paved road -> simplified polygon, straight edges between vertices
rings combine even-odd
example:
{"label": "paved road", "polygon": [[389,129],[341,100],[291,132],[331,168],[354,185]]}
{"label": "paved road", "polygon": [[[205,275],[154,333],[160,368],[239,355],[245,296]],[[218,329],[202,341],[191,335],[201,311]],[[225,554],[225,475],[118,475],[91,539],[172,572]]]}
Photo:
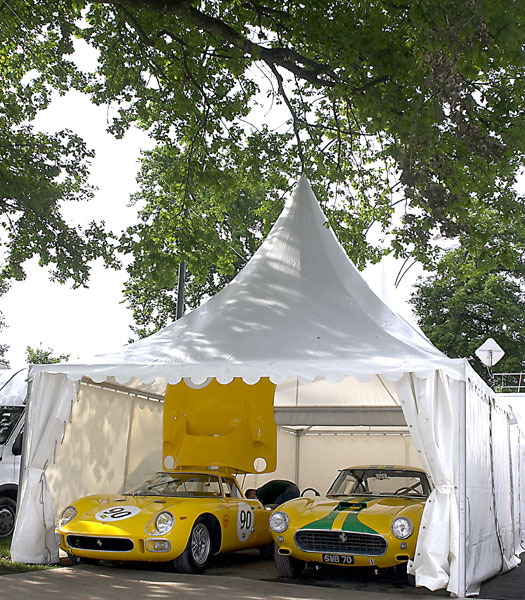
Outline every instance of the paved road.
{"label": "paved road", "polygon": [[[336,569],[319,574],[308,568],[298,581],[291,582],[279,576],[271,560],[262,560],[257,553],[247,552],[218,556],[205,576],[180,575],[160,566],[92,566],[82,565],[46,571],[0,577],[0,598],[12,600],[26,600],[32,596],[40,600],[55,600],[61,597],[71,600],[162,600],[175,597],[179,600],[261,600],[270,598],[280,600],[438,600],[449,595],[445,591],[431,592],[425,589],[409,587],[401,577],[391,574],[372,576],[355,569]],[[523,600],[525,596],[525,572],[520,566],[507,574],[497,577],[483,585],[479,599],[489,600]]]}

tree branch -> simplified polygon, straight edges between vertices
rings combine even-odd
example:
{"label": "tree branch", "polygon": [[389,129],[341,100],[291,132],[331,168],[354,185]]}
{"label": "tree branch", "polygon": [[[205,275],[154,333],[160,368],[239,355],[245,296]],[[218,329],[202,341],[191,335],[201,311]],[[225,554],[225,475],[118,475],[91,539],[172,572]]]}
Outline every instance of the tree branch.
{"label": "tree branch", "polygon": [[329,66],[307,57],[292,49],[283,47],[268,48],[252,41],[221,20],[205,14],[197,9],[190,0],[174,0],[167,2],[160,0],[89,0],[94,4],[107,4],[122,7],[126,6],[136,9],[146,9],[155,13],[178,17],[215,37],[223,40],[246,53],[255,60],[263,60],[268,64],[280,66],[293,73],[298,77],[307,81],[311,84],[318,87],[333,88],[338,82],[338,77]]}

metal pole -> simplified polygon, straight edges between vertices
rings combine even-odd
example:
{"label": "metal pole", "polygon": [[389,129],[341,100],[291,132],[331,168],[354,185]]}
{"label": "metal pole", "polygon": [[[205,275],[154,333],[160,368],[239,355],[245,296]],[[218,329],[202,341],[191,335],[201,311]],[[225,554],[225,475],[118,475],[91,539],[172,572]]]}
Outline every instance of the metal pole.
{"label": "metal pole", "polygon": [[466,453],[466,381],[460,381],[459,384],[459,538],[458,561],[458,598],[466,598],[467,585],[466,578],[466,550],[467,528],[466,501],[466,472],[467,468]]}
{"label": "metal pole", "polygon": [[180,319],[184,314],[185,297],[184,299],[185,291],[186,267],[186,262],[180,262],[178,273],[177,293],[176,320]]}
{"label": "metal pole", "polygon": [[296,437],[295,460],[295,482],[300,488],[299,478],[300,474],[299,469],[300,471],[300,444],[301,432],[297,431]]}
{"label": "metal pole", "polygon": [[[187,263],[184,261],[179,264],[178,274],[177,293],[176,320],[180,319],[184,315],[185,307],[185,287],[186,275]],[[184,210],[184,219],[187,220],[189,216],[189,208],[186,206]]]}

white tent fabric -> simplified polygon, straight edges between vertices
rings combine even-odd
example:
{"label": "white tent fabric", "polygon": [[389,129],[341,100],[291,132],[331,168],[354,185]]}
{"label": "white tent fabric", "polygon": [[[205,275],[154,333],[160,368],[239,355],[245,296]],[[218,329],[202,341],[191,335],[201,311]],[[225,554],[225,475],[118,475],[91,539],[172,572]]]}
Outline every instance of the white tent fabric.
{"label": "white tent fabric", "polygon": [[[25,540],[25,547],[29,554],[20,554],[30,562],[46,563],[54,561],[57,547],[54,532],[54,513],[45,474],[46,467],[53,455],[57,441],[61,439],[71,410],[72,400],[77,395],[79,383],[58,375],[41,372],[35,374],[30,384],[40,389],[42,394],[38,402],[32,402],[26,416],[23,456],[23,469],[19,494],[19,510],[23,505],[23,518],[16,518],[16,534],[21,540]],[[13,560],[17,560],[16,543],[12,553]]]}
{"label": "white tent fabric", "polygon": [[151,336],[132,344],[113,354],[99,355],[92,363],[68,366],[56,365],[45,369],[50,372],[67,372],[69,378],[78,379],[86,375],[99,382],[112,375],[122,384],[135,376],[147,383],[159,377],[176,384],[182,377],[192,377],[197,384],[212,376],[224,384],[239,376],[249,383],[255,383],[261,377],[267,377],[279,384],[289,377],[298,377],[301,382],[311,382],[317,375],[336,382],[349,374],[366,381],[378,373],[397,379],[406,371],[426,373],[440,367],[453,377],[462,378],[463,362],[449,359],[439,351],[419,332],[387,307],[370,289],[348,257],[329,227],[306,178],[302,176],[291,201],[281,214],[264,243],[236,278],[220,292],[185,317]]}
{"label": "white tent fabric", "polygon": [[[100,355],[85,364],[40,365],[32,368],[25,451],[26,462],[22,477],[21,503],[12,546],[13,559],[28,562],[44,562],[58,555],[50,517],[54,512],[45,470],[62,433],[83,376],[100,383],[111,377],[121,385],[136,377],[144,384],[175,383],[186,377],[200,384],[212,377],[225,384],[238,376],[251,385],[264,376],[279,384],[292,377],[306,383],[321,378],[333,383],[353,378],[359,382],[369,382],[374,390],[361,396],[372,398],[384,387],[387,406],[395,409],[399,399],[417,449],[437,486],[425,509],[424,520],[432,534],[422,534],[413,567],[417,582],[432,589],[447,586],[451,593],[461,594],[469,578],[462,575],[465,563],[459,550],[465,546],[462,475],[460,390],[465,390],[466,361],[448,359],[414,328],[387,307],[368,287],[332,233],[305,177],[301,178],[291,200],[261,247],[237,277],[217,295],[185,317],[148,338],[125,347],[119,353]],[[296,406],[302,401],[312,407],[310,394],[298,394]],[[487,566],[484,562],[477,572],[484,574]],[[397,381],[393,395],[391,381]]]}

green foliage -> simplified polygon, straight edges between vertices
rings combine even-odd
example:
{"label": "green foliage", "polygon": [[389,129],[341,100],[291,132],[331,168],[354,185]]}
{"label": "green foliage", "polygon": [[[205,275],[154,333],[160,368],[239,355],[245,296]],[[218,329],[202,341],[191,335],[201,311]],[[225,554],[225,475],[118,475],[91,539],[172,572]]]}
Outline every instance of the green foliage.
{"label": "green foliage", "polygon": [[49,349],[45,350],[41,347],[35,349],[28,346],[26,348],[26,362],[29,364],[52,364],[64,362],[68,361],[71,355],[69,354],[62,354],[57,357],[53,357],[53,349]]}
{"label": "green foliage", "polygon": [[0,140],[0,241],[3,252],[0,270],[0,278],[22,280],[25,276],[23,263],[34,256],[39,256],[39,264],[51,267],[52,278],[61,282],[71,280],[74,286],[85,284],[89,274],[89,260],[102,256],[110,266],[116,264],[102,224],[92,223],[84,230],[67,222],[61,213],[63,203],[89,200],[94,192],[87,183],[89,160],[93,155],[78,136],[66,129],[50,135],[36,132],[31,123],[38,111],[48,107],[54,90],[64,94],[71,86],[82,87],[84,80],[68,59],[73,51],[72,38],[77,29],[74,23],[80,16],[79,9],[67,2],[44,3],[35,10],[26,2],[0,3]]}
{"label": "green foliage", "polygon": [[[192,307],[227,282],[242,264],[235,251],[248,259],[279,212],[266,213],[265,197],[272,199],[305,170],[330,221],[350,257],[361,267],[390,251],[415,258],[430,267],[440,256],[430,239],[436,234],[460,239],[464,247],[490,266],[497,260],[511,266],[524,249],[513,235],[513,224],[523,217],[523,200],[513,187],[523,153],[523,34],[518,3],[422,1],[400,6],[389,2],[216,2],[159,4],[132,0],[113,5],[88,2],[87,28],[81,34],[101,51],[100,68],[90,87],[96,102],[116,102],[121,111],[110,127],[119,136],[133,122],[149,130],[159,142],[158,150],[144,158],[139,199],[146,203],[139,225],[130,232],[125,248],[134,258],[126,291],[142,336],[174,317],[177,264],[185,259],[190,269],[189,303]],[[262,129],[249,123],[264,111],[269,123],[287,120],[287,127]],[[252,198],[237,209],[238,195]],[[496,225],[508,225],[503,236]]]}
{"label": "green foliage", "polygon": [[[23,277],[22,263],[36,253],[44,264],[55,264],[57,278],[85,282],[87,260],[101,254],[111,261],[111,247],[98,227],[85,232],[68,228],[60,219],[58,199],[87,198],[91,192],[84,183],[89,152],[70,132],[40,138],[26,127],[35,111],[47,106],[51,91],[72,87],[89,94],[95,103],[112,107],[109,129],[119,137],[133,124],[147,130],[159,146],[144,157],[139,195],[140,222],[123,235],[121,251],[131,254],[130,279],[125,292],[142,335],[173,318],[176,265],[186,259],[190,272],[189,303],[193,306],[227,282],[253,252],[276,217],[283,192],[305,171],[348,254],[361,267],[392,250],[397,256],[412,257],[430,267],[440,259],[432,237],[456,238],[486,268],[512,268],[524,250],[515,225],[524,221],[524,203],[514,187],[524,151],[524,14],[520,0],[417,0],[410,2],[329,0],[241,2],[234,0],[177,1],[137,0],[31,3],[11,0],[0,8],[3,26],[0,64],[6,74],[0,86],[0,124],[14,149],[3,162],[16,165],[17,182],[4,175],[9,189],[36,190],[34,195],[2,192],[21,221],[6,212],[5,228],[10,236],[6,276]],[[69,60],[75,35],[100,52],[98,65],[94,73],[79,73]],[[22,136],[37,148],[34,164],[23,152]]]}
{"label": "green foliage", "polygon": [[520,372],[525,370],[525,294],[522,289],[524,281],[519,273],[485,271],[463,250],[455,250],[446,255],[439,265],[436,274],[419,283],[412,300],[419,324],[424,332],[435,345],[450,357],[467,357],[478,373],[489,382],[487,370],[475,354],[475,350],[491,336],[505,351],[505,355],[496,366],[497,372]]}

